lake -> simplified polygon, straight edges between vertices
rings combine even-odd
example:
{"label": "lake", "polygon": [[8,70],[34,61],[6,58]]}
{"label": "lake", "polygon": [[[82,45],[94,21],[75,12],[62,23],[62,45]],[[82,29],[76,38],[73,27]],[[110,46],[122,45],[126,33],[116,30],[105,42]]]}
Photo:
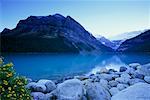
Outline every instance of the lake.
{"label": "lake", "polygon": [[13,62],[15,66],[14,67],[16,71],[19,75],[22,75],[33,79],[36,80],[43,78],[50,79],[58,79],[69,75],[71,76],[75,75],[88,74],[95,73],[102,67],[113,68],[117,70],[118,70],[120,66],[125,66],[128,64],[137,62],[141,64],[143,64],[150,63],[150,53],[144,54],[116,54],[108,53],[96,55],[89,55],[69,54],[50,54],[44,53],[27,54],[29,53],[23,54],[3,54],[4,58],[6,59],[5,62]]}

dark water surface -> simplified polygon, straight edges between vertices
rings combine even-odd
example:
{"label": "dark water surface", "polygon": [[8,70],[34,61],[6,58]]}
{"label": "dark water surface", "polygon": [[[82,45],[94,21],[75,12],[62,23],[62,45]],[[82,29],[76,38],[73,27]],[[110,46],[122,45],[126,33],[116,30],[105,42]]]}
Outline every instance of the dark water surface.
{"label": "dark water surface", "polygon": [[136,62],[143,64],[150,63],[150,53],[144,54],[111,54],[111,53],[95,55],[88,55],[68,54],[45,54],[39,53],[41,54],[36,53],[38,54],[6,54],[2,55],[6,58],[6,62],[13,62],[15,66],[14,67],[17,72],[18,73],[27,77],[34,79],[34,80],[44,78],[51,79],[55,79],[70,75],[86,74],[90,73],[94,73],[102,67],[112,68],[117,69],[119,69],[120,66],[125,66],[128,64]]}

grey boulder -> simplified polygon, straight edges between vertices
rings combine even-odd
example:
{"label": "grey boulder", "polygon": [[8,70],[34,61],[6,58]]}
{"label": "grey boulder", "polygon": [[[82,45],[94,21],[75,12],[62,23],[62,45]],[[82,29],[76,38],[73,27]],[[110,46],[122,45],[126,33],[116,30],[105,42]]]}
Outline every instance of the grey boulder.
{"label": "grey boulder", "polygon": [[32,96],[34,100],[45,100],[45,94],[44,94],[41,92],[32,92],[31,95]]}
{"label": "grey boulder", "polygon": [[150,76],[145,76],[144,79],[146,82],[150,84]]}
{"label": "grey boulder", "polygon": [[94,83],[90,83],[89,81],[89,83],[85,85],[86,93],[87,91],[87,96],[88,100],[110,100],[111,96],[107,89],[105,88],[100,84],[96,82]]}
{"label": "grey boulder", "polygon": [[82,82],[80,80],[76,79],[69,79],[71,80],[67,80],[60,84],[59,83],[56,89],[56,95],[58,100],[81,100],[84,94]]}
{"label": "grey boulder", "polygon": [[117,95],[112,96],[111,100],[149,100],[150,98],[150,91],[149,93],[150,89],[150,85],[146,83],[138,83],[136,84],[131,86],[123,90],[116,94]]}

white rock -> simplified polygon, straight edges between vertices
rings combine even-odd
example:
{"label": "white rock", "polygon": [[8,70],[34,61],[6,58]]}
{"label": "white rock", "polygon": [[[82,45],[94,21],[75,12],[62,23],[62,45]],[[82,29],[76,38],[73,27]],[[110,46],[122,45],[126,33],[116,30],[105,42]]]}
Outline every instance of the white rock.
{"label": "white rock", "polygon": [[135,73],[135,69],[131,68],[128,68],[125,72],[129,74],[134,74]]}
{"label": "white rock", "polygon": [[150,89],[150,85],[146,83],[138,83],[136,84],[131,86],[123,90],[116,94],[117,95],[112,96],[111,100],[149,100],[150,98],[150,91],[149,93]]}
{"label": "white rock", "polygon": [[112,87],[109,91],[112,96],[118,93],[119,92],[118,88],[114,87]]}
{"label": "white rock", "polygon": [[46,92],[50,92],[54,90],[56,87],[55,83],[53,81],[44,79],[42,79],[38,81],[37,84],[45,85],[46,87]]}
{"label": "white rock", "polygon": [[86,84],[85,88],[87,92],[87,96],[88,100],[110,100],[111,97],[108,91],[102,86],[100,85],[102,84],[96,83],[98,82],[92,83],[88,82],[90,83]]}
{"label": "white rock", "polygon": [[80,80],[76,79],[69,79],[71,80],[67,80],[57,86],[56,91],[57,95],[56,93],[58,100],[81,100],[81,98],[82,98],[84,93],[83,88],[82,82]]}
{"label": "white rock", "polygon": [[137,78],[133,79],[130,79],[129,81],[129,85],[133,85],[137,83],[142,82],[144,83],[144,80]]}
{"label": "white rock", "polygon": [[101,85],[107,89],[109,89],[108,82],[107,80],[101,79],[100,82]]}
{"label": "white rock", "polygon": [[129,74],[125,73],[121,74],[121,77],[115,79],[115,81],[119,82],[120,83],[127,84],[129,81],[131,77]]}
{"label": "white rock", "polygon": [[26,86],[27,88],[37,92],[46,92],[46,86],[44,85],[33,82],[30,83],[26,85],[28,86]]}
{"label": "white rock", "polygon": [[131,76],[127,73],[122,73],[121,76],[123,78],[131,78]]}
{"label": "white rock", "polygon": [[145,65],[144,65],[140,68],[137,70],[136,71],[137,73],[142,74],[145,76],[150,76],[150,63]]}
{"label": "white rock", "polygon": [[129,67],[134,68],[132,69],[137,69],[138,66],[142,66],[138,63],[131,63],[130,65],[129,63]]}
{"label": "white rock", "polygon": [[32,92],[31,95],[32,96],[34,100],[45,100],[45,95],[41,92]]}
{"label": "white rock", "polygon": [[112,80],[112,76],[109,74],[100,74],[100,79],[104,79],[108,81]]}
{"label": "white rock", "polygon": [[146,82],[150,84],[150,76],[145,76],[144,79]]}
{"label": "white rock", "polygon": [[109,70],[104,67],[100,69],[99,73],[108,73]]}
{"label": "white rock", "polygon": [[116,87],[118,83],[117,81],[113,80],[111,81],[109,81],[109,85],[112,87]]}
{"label": "white rock", "polygon": [[120,89],[120,91],[128,87],[130,87],[126,84],[118,84],[117,87],[119,91]]}

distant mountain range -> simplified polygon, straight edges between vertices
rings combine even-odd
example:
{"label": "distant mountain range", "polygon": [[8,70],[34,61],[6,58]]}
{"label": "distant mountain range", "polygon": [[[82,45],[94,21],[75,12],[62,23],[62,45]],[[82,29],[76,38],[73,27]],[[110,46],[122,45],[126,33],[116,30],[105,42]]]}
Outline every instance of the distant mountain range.
{"label": "distant mountain range", "polygon": [[110,52],[114,51],[111,48],[104,45],[100,42],[91,34],[87,31],[77,22],[72,18],[69,16],[65,17],[59,14],[54,14],[56,15],[42,16],[31,16],[24,20],[20,20],[16,27],[17,28],[11,29],[13,30],[5,29],[1,32],[1,51],[4,52],[59,52],[72,52],[76,53],[89,52]]}
{"label": "distant mountain range", "polygon": [[126,40],[121,44],[117,50],[117,51],[122,52],[150,52],[150,30],[148,30],[144,32],[137,36]]}
{"label": "distant mountain range", "polygon": [[135,37],[148,30],[149,29],[145,29],[145,30],[136,31],[128,32],[123,33],[112,37],[109,39],[114,40],[125,40]]}
{"label": "distant mountain range", "polygon": [[56,15],[42,16],[31,16],[24,20],[20,20],[16,27],[17,28],[12,29],[12,30],[5,28],[1,33],[1,52],[42,52],[63,53],[80,53],[95,52],[99,53],[106,52],[115,52],[113,51],[120,52],[150,52],[150,30],[138,31],[125,33],[118,36],[117,40],[109,40],[102,36],[96,38],[90,33],[86,30],[79,23],[69,16],[65,17],[59,14],[54,14]]}

